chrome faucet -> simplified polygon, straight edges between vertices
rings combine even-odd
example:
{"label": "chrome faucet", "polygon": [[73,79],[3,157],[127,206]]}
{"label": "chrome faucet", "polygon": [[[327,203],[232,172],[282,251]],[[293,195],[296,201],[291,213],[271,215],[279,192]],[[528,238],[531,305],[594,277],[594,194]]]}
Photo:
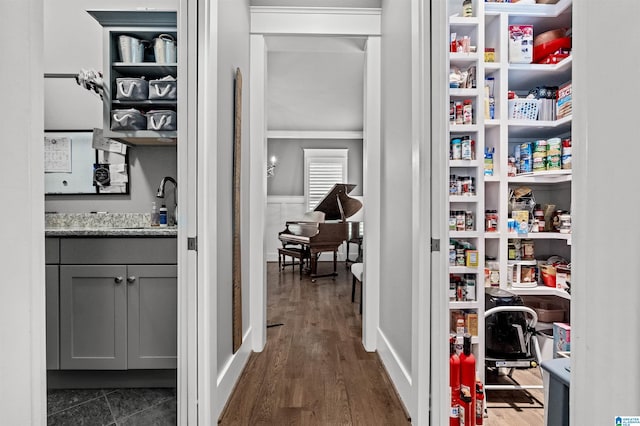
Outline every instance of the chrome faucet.
{"label": "chrome faucet", "polygon": [[175,179],[169,176],[165,176],[167,177],[163,177],[159,186],[156,196],[158,198],[165,198],[165,187],[167,182],[173,183],[174,187],[174,208],[172,216],[173,225],[177,224],[176,216],[177,206],[177,183]]}

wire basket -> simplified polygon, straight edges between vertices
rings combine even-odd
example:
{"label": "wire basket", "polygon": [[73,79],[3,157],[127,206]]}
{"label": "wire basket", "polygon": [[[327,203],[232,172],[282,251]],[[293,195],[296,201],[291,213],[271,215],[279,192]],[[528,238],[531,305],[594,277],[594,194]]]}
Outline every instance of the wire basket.
{"label": "wire basket", "polygon": [[536,99],[512,99],[508,101],[509,113],[509,120],[537,120],[538,116],[539,106],[540,100]]}

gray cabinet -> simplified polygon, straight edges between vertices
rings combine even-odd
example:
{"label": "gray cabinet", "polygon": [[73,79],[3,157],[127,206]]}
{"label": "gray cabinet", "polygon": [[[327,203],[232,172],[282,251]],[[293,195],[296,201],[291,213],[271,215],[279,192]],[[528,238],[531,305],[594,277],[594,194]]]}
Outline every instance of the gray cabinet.
{"label": "gray cabinet", "polygon": [[127,321],[126,266],[102,265],[61,265],[60,271],[60,369],[127,369],[126,325]]}
{"label": "gray cabinet", "polygon": [[[60,242],[60,289],[59,293],[60,355],[60,370],[69,370],[171,369],[177,366],[177,274],[175,238],[62,238]],[[163,261],[170,264],[154,264]]]}
{"label": "gray cabinet", "polygon": [[59,357],[59,259],[59,238],[46,238],[45,241],[45,292],[46,302],[45,306],[46,324],[46,368],[52,370],[56,370],[60,368]]}
{"label": "gray cabinet", "polygon": [[[162,126],[158,129],[151,126],[141,128],[137,125],[131,128],[127,125],[125,129],[114,125],[113,113],[117,110],[118,120],[125,120],[121,117],[133,114],[124,110],[134,109],[142,113],[148,123],[152,119],[149,111],[177,112],[177,99],[118,99],[117,82],[118,78],[137,78],[142,77],[148,81],[163,78],[169,76],[177,78],[177,62],[171,57],[157,58],[154,44],[160,36],[172,38],[174,43],[177,38],[177,13],[170,11],[124,11],[90,10],[89,14],[95,18],[103,27],[103,44],[104,101],[103,110],[104,136],[134,145],[164,145],[176,143],[177,131]],[[133,50],[142,52],[142,57],[123,57],[123,51],[128,52]],[[176,119],[165,116],[167,121]],[[120,39],[126,36],[126,42]]]}
{"label": "gray cabinet", "polygon": [[177,265],[136,265],[128,266],[127,277],[127,308],[128,316],[127,333],[128,361],[127,365],[129,369],[152,368],[176,368],[177,360]]}

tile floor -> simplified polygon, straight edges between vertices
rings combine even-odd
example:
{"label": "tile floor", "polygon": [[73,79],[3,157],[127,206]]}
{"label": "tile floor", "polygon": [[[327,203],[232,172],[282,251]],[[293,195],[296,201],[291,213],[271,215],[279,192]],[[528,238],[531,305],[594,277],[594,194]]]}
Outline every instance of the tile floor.
{"label": "tile floor", "polygon": [[177,422],[177,404],[175,388],[125,388],[123,389],[73,389],[49,390],[47,397],[48,412],[47,421],[48,426],[58,425],[63,426],[89,425],[94,426],[100,425],[107,426],[144,426],[148,425],[161,426],[175,426]]}

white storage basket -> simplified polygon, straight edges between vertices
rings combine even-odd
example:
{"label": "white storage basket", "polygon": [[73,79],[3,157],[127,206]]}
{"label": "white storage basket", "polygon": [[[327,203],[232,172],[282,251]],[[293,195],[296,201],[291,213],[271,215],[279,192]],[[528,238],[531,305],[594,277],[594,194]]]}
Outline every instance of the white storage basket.
{"label": "white storage basket", "polygon": [[536,99],[512,99],[508,101],[509,115],[509,120],[537,120],[538,116],[540,100]]}

